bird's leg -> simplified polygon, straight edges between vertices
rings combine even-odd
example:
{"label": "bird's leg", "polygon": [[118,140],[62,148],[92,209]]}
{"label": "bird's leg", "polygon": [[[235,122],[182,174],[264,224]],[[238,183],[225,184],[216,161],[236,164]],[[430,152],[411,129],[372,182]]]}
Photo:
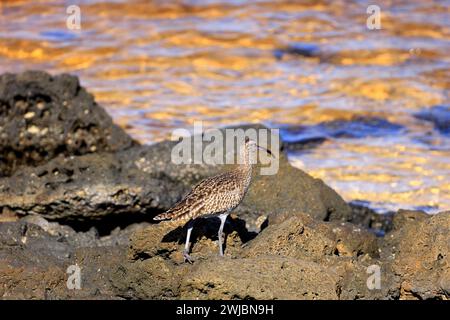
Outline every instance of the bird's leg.
{"label": "bird's leg", "polygon": [[188,222],[187,228],[187,235],[185,245],[185,249],[184,247],[183,254],[184,262],[187,262],[192,263],[193,261],[189,254],[190,238],[192,232],[193,226],[193,220],[192,220]]}
{"label": "bird's leg", "polygon": [[218,238],[219,252],[220,256],[223,256],[223,241],[222,237],[224,225],[228,215],[228,213],[219,215],[221,222],[221,224],[219,228],[218,234]]}

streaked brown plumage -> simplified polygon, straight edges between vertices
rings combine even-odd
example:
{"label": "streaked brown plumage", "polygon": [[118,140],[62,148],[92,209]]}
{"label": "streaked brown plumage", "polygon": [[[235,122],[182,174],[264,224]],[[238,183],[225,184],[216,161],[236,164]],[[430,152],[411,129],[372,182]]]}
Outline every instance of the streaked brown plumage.
{"label": "streaked brown plumage", "polygon": [[[241,155],[243,159],[243,163],[236,167],[236,169],[207,178],[203,180],[193,188],[191,192],[169,210],[155,217],[154,220],[164,220],[169,219],[173,221],[185,220],[189,220],[187,237],[185,247],[183,254],[186,260],[191,262],[191,258],[188,254],[189,246],[189,239],[193,226],[193,222],[196,218],[216,216],[220,217],[221,223],[218,234],[220,255],[223,255],[222,242],[222,233],[224,224],[230,211],[237,207],[243,199],[251,182],[252,174],[252,166],[251,161],[259,146],[254,141],[246,139],[245,143],[241,148]],[[263,148],[263,149],[270,153],[271,152]]]}
{"label": "streaked brown plumage", "polygon": [[234,209],[242,200],[247,190],[251,180],[251,165],[239,167],[238,169],[207,178],[203,180],[193,188],[191,192],[183,199],[166,212],[155,217],[155,220],[171,219],[173,221],[194,219],[199,217],[214,216],[226,211]]}

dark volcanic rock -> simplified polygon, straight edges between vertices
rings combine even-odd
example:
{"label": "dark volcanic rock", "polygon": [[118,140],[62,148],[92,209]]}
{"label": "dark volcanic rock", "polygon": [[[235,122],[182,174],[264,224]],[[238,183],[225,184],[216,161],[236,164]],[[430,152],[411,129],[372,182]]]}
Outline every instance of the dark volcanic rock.
{"label": "dark volcanic rock", "polygon": [[416,114],[415,113],[415,117],[424,120],[433,122],[436,128],[441,132],[445,134],[450,134],[450,106],[438,105],[439,106],[434,106],[428,109],[426,109]]}
{"label": "dark volcanic rock", "polygon": [[151,298],[166,299],[170,298],[205,299],[338,299],[342,296],[348,298],[381,298],[391,287],[391,282],[386,281],[385,290],[370,292],[366,285],[368,265],[381,262],[375,259],[378,255],[377,241],[373,235],[348,224],[321,222],[315,220],[305,214],[298,214],[283,221],[276,221],[250,242],[251,237],[238,221],[231,221],[224,231],[227,235],[225,257],[221,258],[217,256],[216,234],[218,225],[203,220],[194,229],[191,247],[194,260],[193,265],[184,264],[181,254],[186,233],[184,229],[171,223],[161,223],[136,232],[131,239],[127,262],[122,263],[111,276],[111,281],[123,298]]}
{"label": "dark volcanic rock", "polygon": [[302,150],[309,147],[313,147],[331,138],[364,138],[373,136],[378,137],[399,134],[405,127],[388,121],[382,118],[374,117],[368,117],[356,116],[349,120],[336,120],[324,122],[310,126],[294,126],[285,128],[280,131],[283,138],[283,145],[286,150]]}
{"label": "dark volcanic rock", "polygon": [[[40,217],[31,222],[24,220],[16,222],[0,223],[0,299],[117,299],[115,292],[111,291],[112,287],[109,281],[109,276],[119,263],[125,260],[126,254],[126,244],[97,237],[91,233],[76,233],[68,227],[46,222]],[[80,266],[81,284],[81,289],[68,289],[67,282],[69,278],[68,267],[74,265]]]}
{"label": "dark volcanic rock", "polygon": [[[122,297],[140,298],[237,299],[369,299],[448,298],[449,271],[448,262],[448,236],[450,213],[443,213],[430,217],[414,212],[401,211],[395,219],[396,228],[383,239],[377,238],[372,234],[349,223],[321,222],[301,213],[287,217],[278,216],[255,238],[241,247],[242,242],[233,226],[227,230],[232,239],[227,240],[228,247],[225,258],[217,257],[217,245],[211,241],[215,236],[194,237],[192,245],[193,254],[197,258],[192,265],[183,264],[181,254],[186,231],[169,223],[161,223],[135,233],[130,243],[128,261],[121,264],[112,275],[111,281]],[[375,267],[380,269],[380,288],[369,288],[368,283]],[[200,233],[214,232],[206,224],[199,225]]]}
{"label": "dark volcanic rock", "polygon": [[[278,157],[279,169],[276,175],[260,175],[261,163],[254,168],[254,180],[244,201],[230,216],[225,227],[225,258],[217,257],[217,219],[201,219],[196,222],[192,236],[191,250],[194,264],[183,263],[182,252],[187,228],[173,223],[149,224],[151,218],[174,204],[202,179],[232,167],[227,165],[175,164],[170,157],[176,142],[166,141],[150,146],[140,146],[114,125],[106,114],[79,85],[76,78],[66,75],[52,77],[44,73],[31,72],[15,76],[7,74],[0,77],[0,202],[0,298],[45,299],[179,299],[401,299],[450,298],[449,246],[450,213],[441,213],[430,217],[420,212],[404,211],[380,219],[360,208],[352,210],[337,193],[322,182],[291,166],[282,152]],[[81,290],[72,290],[67,287],[68,267],[74,265],[81,267]],[[400,128],[375,120],[350,126],[352,134],[364,134],[372,125],[385,125],[395,133]],[[367,283],[371,267],[380,267],[381,288],[369,288]],[[382,239],[356,224],[390,232]],[[336,123],[328,125],[331,135],[346,136]]]}
{"label": "dark volcanic rock", "polygon": [[282,221],[274,221],[270,224],[271,220],[269,218],[269,226],[260,233],[245,249],[244,255],[249,256],[257,256],[265,254],[276,254],[325,263],[337,257],[351,257],[355,259],[364,255],[368,255],[374,258],[378,256],[377,245],[377,241],[374,235],[366,230],[351,224],[342,222],[324,222],[318,221],[302,213],[297,213]]}
{"label": "dark volcanic rock", "polygon": [[191,266],[186,264],[178,266],[160,256],[151,259],[141,260],[130,262],[126,261],[116,267],[110,274],[109,279],[116,292],[117,296],[128,299],[174,299],[179,297],[179,288],[182,277],[189,272]]}
{"label": "dark volcanic rock", "polygon": [[97,219],[110,215],[124,214],[129,216],[136,213],[145,214],[149,209],[162,210],[174,203],[179,195],[179,191],[173,182],[157,179],[139,170],[137,166],[130,166],[127,162],[135,160],[129,158],[125,154],[98,153],[75,157],[64,158],[58,157],[41,166],[24,168],[7,178],[0,179],[0,208],[6,207],[20,215],[37,214],[52,220],[76,220]]}
{"label": "dark volcanic rock", "polygon": [[273,54],[277,60],[282,60],[285,55],[297,56],[311,58],[315,57],[320,59],[321,54],[319,46],[311,43],[294,43],[284,47],[273,50]]}
{"label": "dark volcanic rock", "polygon": [[[184,245],[184,241],[186,237],[186,228],[182,226],[184,223],[165,222],[146,227],[134,233],[130,240],[130,246],[129,253],[132,260],[143,258],[145,259],[157,256],[161,256],[172,259],[176,263],[183,263],[183,258],[179,249],[180,245]],[[218,254],[217,237],[217,233],[220,223],[219,219],[211,218],[196,220],[191,237],[191,255],[193,259],[205,259],[209,256],[215,256]],[[249,232],[245,227],[245,221],[237,219],[229,219],[225,225],[224,230],[226,234],[224,245],[227,255],[236,256],[242,251],[241,246],[256,236],[256,233]]]}
{"label": "dark volcanic rock", "polygon": [[130,261],[122,263],[111,276],[111,281],[118,291],[121,297],[132,298],[152,298],[165,299],[169,298],[202,299],[278,299],[284,298],[297,299],[338,299],[336,290],[339,277],[333,270],[311,261],[297,259],[270,253],[256,257],[243,257],[244,250],[242,246],[250,236],[239,221],[232,221],[225,229],[226,235],[226,257],[219,258],[216,238],[218,225],[204,219],[197,224],[197,233],[193,232],[192,249],[193,265],[184,264],[181,252],[186,231],[169,223],[160,223],[135,233],[131,240],[128,257]]}
{"label": "dark volcanic rock", "polygon": [[80,155],[100,151],[117,151],[131,146],[135,142],[121,129],[112,123],[112,119],[104,110],[96,104],[91,94],[87,93],[80,85],[77,77],[65,74],[54,77],[44,72],[32,71],[19,74],[4,74],[0,76],[0,176],[6,176],[12,173],[21,165],[34,165],[43,163],[60,154],[65,156],[72,155]]}
{"label": "dark volcanic rock", "polygon": [[349,203],[352,210],[352,218],[348,221],[357,225],[362,226],[371,230],[380,236],[383,236],[384,234],[392,229],[392,222],[394,214],[393,212],[388,212],[381,214],[373,210],[368,206],[370,202],[362,201],[353,201]]}
{"label": "dark volcanic rock", "polygon": [[[131,236],[128,252],[128,260],[122,261],[113,271],[110,275],[110,282],[114,287],[118,296],[129,299],[174,299],[180,297],[180,285],[184,277],[192,271],[192,265],[184,263],[181,248],[183,248],[186,235],[186,229],[182,223],[166,222],[152,225],[137,231]],[[191,254],[196,264],[205,262],[216,257],[218,253],[217,241],[217,230],[220,222],[213,219],[201,219],[196,222],[192,235]],[[254,236],[245,229],[243,221],[239,220],[229,220],[224,229],[227,234],[225,240],[226,255],[237,255],[245,241]]]}
{"label": "dark volcanic rock", "polygon": [[444,212],[431,216],[420,212],[403,210],[398,212],[394,219],[394,230],[381,240],[383,260],[391,264],[391,272],[397,276],[400,287],[400,299],[448,299],[450,295],[450,257],[449,253],[450,243],[449,233],[450,229],[450,212]]}
{"label": "dark volcanic rock", "polygon": [[[172,149],[176,142],[166,141],[150,146],[137,146],[114,153],[99,153],[64,158],[58,157],[41,166],[24,168],[11,176],[0,180],[0,208],[6,208],[21,215],[30,214],[40,214],[49,219],[60,219],[83,220],[121,214],[146,213],[153,215],[167,209],[188,192],[200,180],[224,170],[229,170],[230,165],[174,164],[171,160]],[[283,214],[303,212],[322,220],[351,220],[351,209],[337,193],[322,182],[291,166],[283,153],[279,155],[279,172],[274,175],[259,176],[259,167],[256,167],[254,180],[244,201],[234,212],[248,223],[248,228],[257,232],[261,221],[270,214]]]}
{"label": "dark volcanic rock", "polygon": [[299,299],[305,300],[326,299],[338,300],[337,284],[339,276],[333,271],[313,262],[295,259],[288,257],[265,255],[257,258],[250,258],[234,259],[215,257],[197,266],[183,278],[180,289],[180,297],[184,299]]}
{"label": "dark volcanic rock", "polygon": [[[181,165],[174,164],[171,158],[173,148],[176,143],[168,141],[149,146],[137,146],[133,140],[114,124],[106,113],[80,85],[77,78],[69,75],[51,76],[43,72],[27,72],[18,75],[4,74],[0,78],[0,176],[7,176],[0,179],[0,212],[12,212],[18,215],[39,214],[47,219],[80,221],[122,214],[157,213],[167,209],[188,192],[199,180],[230,168],[226,165],[185,164]],[[254,182],[244,202],[234,213],[245,217],[249,227],[257,231],[265,216],[277,212],[281,214],[302,211],[320,219],[349,219],[351,211],[347,204],[330,188],[321,181],[313,178],[301,171],[290,166],[285,156],[279,157],[280,167],[278,174],[270,176],[259,176],[256,169]],[[256,125],[251,127],[260,129],[265,127]],[[251,126],[240,126],[246,130]]]}
{"label": "dark volcanic rock", "polygon": [[[450,212],[429,217],[417,212],[401,211],[394,221],[394,230],[384,239],[379,240],[380,249],[374,236],[347,223],[321,222],[301,213],[284,220],[279,215],[259,236],[248,242],[255,235],[248,233],[240,220],[231,220],[225,229],[227,236],[226,257],[217,257],[216,231],[218,224],[204,218],[196,225],[197,233],[193,235],[192,254],[195,258],[193,265],[183,263],[181,255],[185,234],[184,229],[171,223],[161,223],[136,230],[132,236],[127,251],[124,245],[103,246],[99,237],[87,241],[83,233],[66,232],[68,227],[28,217],[20,221],[0,224],[0,298],[69,299],[115,299],[119,298],[136,299],[283,299],[400,299],[434,298],[447,299],[449,295],[448,231],[450,227]],[[82,287],[79,291],[67,289],[67,269],[71,264],[81,267]],[[368,289],[369,267],[380,266],[381,288]]]}
{"label": "dark volcanic rock", "polygon": [[[256,165],[253,171],[253,181],[246,196],[241,204],[235,209],[234,213],[243,219],[247,221],[249,230],[259,231],[259,226],[257,222],[272,214],[287,214],[299,212],[304,212],[320,220],[346,220],[351,219],[351,209],[337,193],[320,180],[312,177],[301,170],[290,165],[285,154],[281,151],[278,157],[279,169],[275,175],[261,175],[260,170],[264,165],[260,164]],[[194,184],[204,178],[218,173],[222,171],[231,169],[231,165],[176,165],[171,160],[171,151],[176,142],[163,142],[152,146],[141,152],[139,157],[141,162],[140,167],[154,176],[177,182],[183,192],[190,190]],[[261,125],[244,125],[230,128],[247,130],[252,128],[261,129],[268,129]],[[208,144],[204,142],[203,149]],[[228,142],[224,141],[224,146]]]}

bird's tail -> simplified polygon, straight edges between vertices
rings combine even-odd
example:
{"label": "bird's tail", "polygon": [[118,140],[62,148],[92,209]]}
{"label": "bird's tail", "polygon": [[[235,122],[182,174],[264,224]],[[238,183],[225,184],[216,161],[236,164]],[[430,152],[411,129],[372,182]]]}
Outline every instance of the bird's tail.
{"label": "bird's tail", "polygon": [[194,207],[187,207],[183,205],[177,205],[168,210],[167,211],[156,216],[152,219],[159,221],[160,220],[170,220],[174,222],[185,221],[195,217],[194,212],[202,208],[204,204],[199,204],[201,205]]}
{"label": "bird's tail", "polygon": [[170,211],[166,211],[166,212],[160,214],[154,217],[153,220],[159,221],[162,220],[167,220],[172,218],[173,216],[173,215]]}
{"label": "bird's tail", "polygon": [[159,221],[162,220],[170,220],[175,222],[179,220],[186,220],[188,211],[187,208],[180,208],[176,206],[154,217],[153,220]]}
{"label": "bird's tail", "polygon": [[158,215],[153,218],[155,220],[171,220],[175,222],[178,221],[185,221],[196,217],[200,211],[204,208],[204,202],[194,201],[188,196],[176,204],[168,210]]}

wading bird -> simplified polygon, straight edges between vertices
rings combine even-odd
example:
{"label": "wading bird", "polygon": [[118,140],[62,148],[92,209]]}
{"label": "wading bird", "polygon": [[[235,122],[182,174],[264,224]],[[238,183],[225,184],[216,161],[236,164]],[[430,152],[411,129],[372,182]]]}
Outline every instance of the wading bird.
{"label": "wading bird", "polygon": [[174,221],[189,220],[187,226],[187,235],[183,255],[185,262],[193,263],[189,254],[190,238],[195,218],[219,217],[221,223],[218,232],[219,255],[223,256],[223,228],[229,213],[241,203],[248,189],[252,179],[252,159],[256,159],[256,153],[258,148],[263,150],[272,155],[269,150],[259,146],[255,141],[246,138],[240,149],[240,155],[243,163],[238,165],[234,170],[226,172],[204,179],[199,183],[180,201],[167,211],[155,217],[154,220],[170,220]]}

